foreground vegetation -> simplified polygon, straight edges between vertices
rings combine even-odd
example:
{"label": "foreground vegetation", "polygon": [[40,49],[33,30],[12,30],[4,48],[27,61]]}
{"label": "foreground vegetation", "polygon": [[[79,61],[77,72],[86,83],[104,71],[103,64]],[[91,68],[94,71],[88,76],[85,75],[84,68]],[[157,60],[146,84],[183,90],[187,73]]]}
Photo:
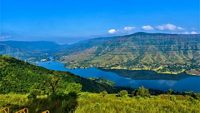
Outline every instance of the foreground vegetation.
{"label": "foreground vegetation", "polygon": [[134,97],[118,97],[117,98],[115,94],[110,94],[103,97],[102,96],[101,94],[93,94],[83,93],[78,100],[78,106],[75,112],[78,113],[96,113],[98,110],[98,113],[200,113],[200,109],[199,108],[200,104],[200,100],[197,100],[192,98],[188,96],[176,95],[162,95],[156,96],[142,97],[138,96]]}
{"label": "foreground vegetation", "polygon": [[15,111],[25,107],[29,108],[30,113],[38,113],[45,110],[49,110],[53,113],[66,113],[70,112],[81,113],[200,113],[200,108],[199,110],[200,102],[200,98],[195,98],[189,95],[179,95],[163,94],[155,96],[156,95],[142,96],[140,95],[136,96],[130,95],[132,94],[126,95],[113,94],[101,93],[94,93],[82,92],[75,96],[67,96],[61,100],[53,101],[46,96],[40,96],[35,100],[28,99],[28,95],[14,94],[0,95],[1,100],[0,101],[0,106],[6,106],[10,107],[11,111]]}

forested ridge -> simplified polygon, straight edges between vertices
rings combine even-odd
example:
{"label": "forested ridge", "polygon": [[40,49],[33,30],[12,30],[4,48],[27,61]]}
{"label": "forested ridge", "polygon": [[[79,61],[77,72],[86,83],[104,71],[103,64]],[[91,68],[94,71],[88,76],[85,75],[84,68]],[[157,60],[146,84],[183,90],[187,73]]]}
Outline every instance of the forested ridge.
{"label": "forested ridge", "polygon": [[69,84],[73,84],[77,83],[81,86],[83,91],[98,92],[105,90],[112,90],[112,87],[106,84],[100,84],[94,81],[83,78],[80,77],[67,72],[62,72],[45,69],[46,68],[36,66],[26,62],[24,62],[8,56],[0,56],[0,87],[0,92],[3,93],[13,92],[18,93],[27,93],[36,88],[44,89],[48,87],[51,87],[51,82],[55,80],[59,81],[60,87],[65,87]]}

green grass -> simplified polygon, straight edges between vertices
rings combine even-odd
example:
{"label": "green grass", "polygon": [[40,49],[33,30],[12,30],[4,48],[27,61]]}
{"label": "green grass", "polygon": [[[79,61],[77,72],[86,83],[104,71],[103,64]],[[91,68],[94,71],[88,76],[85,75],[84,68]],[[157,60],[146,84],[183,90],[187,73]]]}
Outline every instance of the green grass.
{"label": "green grass", "polygon": [[3,107],[9,107],[10,105],[13,106],[23,106],[27,104],[28,100],[27,95],[21,94],[15,94],[9,93],[11,94],[0,94],[0,108]]}
{"label": "green grass", "polygon": [[118,97],[117,98],[115,94],[110,94],[104,97],[101,96],[103,95],[97,94],[88,93],[84,93],[79,97],[78,102],[78,107],[75,112],[78,113],[200,113],[200,109],[199,108],[200,104],[199,100],[192,99],[191,97],[178,95],[177,96],[173,95],[163,95],[147,97]]}
{"label": "green grass", "polygon": [[[78,104],[76,108],[75,113],[200,113],[200,109],[199,108],[200,104],[200,100],[196,99],[193,98],[189,96],[177,95],[166,95],[168,94],[155,96],[145,97],[136,97],[138,96],[130,97],[117,97],[116,94],[108,94],[105,96],[100,95],[102,94],[96,93],[91,93],[83,92],[81,93],[80,93],[78,98],[77,100]],[[27,95],[17,94],[7,94],[3,95],[0,95],[0,108],[1,108],[7,105],[24,106],[28,103],[28,100]],[[45,97],[38,97],[41,98],[47,98]]]}

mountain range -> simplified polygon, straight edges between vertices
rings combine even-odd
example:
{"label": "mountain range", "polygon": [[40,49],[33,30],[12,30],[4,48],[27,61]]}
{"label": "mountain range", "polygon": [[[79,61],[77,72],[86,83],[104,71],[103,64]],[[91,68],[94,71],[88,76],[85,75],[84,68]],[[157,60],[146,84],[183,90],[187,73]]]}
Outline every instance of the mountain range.
{"label": "mountain range", "polygon": [[96,67],[106,69],[115,69],[138,70],[153,70],[160,73],[166,73],[175,74],[185,72],[192,73],[194,71],[199,74],[200,62],[200,34],[193,35],[175,34],[151,33],[146,33],[140,32],[134,34],[122,36],[111,37],[97,38],[84,41],[68,46],[64,51],[60,51],[57,55],[59,56],[59,60],[65,63],[67,67],[75,68],[80,67],[86,68],[89,67]]}
{"label": "mountain range", "polygon": [[149,33],[140,32],[132,34],[121,36],[117,36],[97,38],[85,40],[80,42],[68,45],[60,45],[53,42],[47,42],[43,41],[33,42],[11,41],[0,41],[0,54],[5,54],[13,56],[13,57],[29,61],[37,61],[44,58],[49,58],[47,57],[52,56],[58,61],[65,63],[65,66],[71,68],[82,68],[95,67],[105,69],[114,69],[137,70],[153,70],[159,73],[176,74],[186,72],[190,74],[199,75],[200,73],[200,34],[175,34],[153,33]]}

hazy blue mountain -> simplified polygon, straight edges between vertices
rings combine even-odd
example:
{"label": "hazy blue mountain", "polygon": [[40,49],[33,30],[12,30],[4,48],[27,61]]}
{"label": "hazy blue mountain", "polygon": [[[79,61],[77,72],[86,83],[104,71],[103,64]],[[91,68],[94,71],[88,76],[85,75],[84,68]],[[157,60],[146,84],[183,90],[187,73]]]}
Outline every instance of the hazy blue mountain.
{"label": "hazy blue mountain", "polygon": [[29,60],[34,60],[44,58],[54,55],[52,54],[58,50],[62,49],[62,47],[66,47],[57,44],[53,42],[43,41],[28,42],[24,41],[0,41],[0,54],[5,54],[10,55],[17,58]]}
{"label": "hazy blue mountain", "polygon": [[59,48],[57,47],[61,46],[53,42],[43,41],[35,41],[31,42],[25,41],[1,41],[0,43],[3,44],[11,46],[9,47],[15,48],[27,50],[41,50],[45,51],[46,50],[50,50],[54,48]]}

